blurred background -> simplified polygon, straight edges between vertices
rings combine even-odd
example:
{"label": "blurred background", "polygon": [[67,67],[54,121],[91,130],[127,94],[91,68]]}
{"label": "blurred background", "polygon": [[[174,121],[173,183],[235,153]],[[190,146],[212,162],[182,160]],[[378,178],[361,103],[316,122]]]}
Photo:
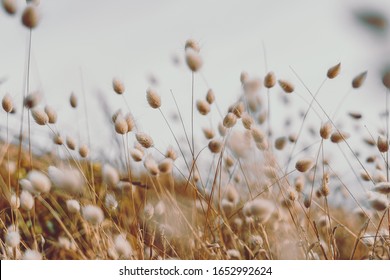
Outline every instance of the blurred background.
{"label": "blurred background", "polygon": [[[103,111],[100,103],[104,103],[113,112],[120,108],[127,111],[121,96],[116,95],[112,89],[112,80],[115,76],[123,81],[126,88],[125,97],[140,128],[151,135],[155,140],[157,146],[165,147],[174,141],[158,112],[152,110],[146,102],[145,91],[152,84],[162,97],[163,111],[169,116],[176,112],[170,92],[174,91],[186,124],[190,128],[190,114],[191,74],[184,62],[184,43],[189,37],[199,42],[204,63],[201,73],[195,76],[195,99],[204,98],[209,87],[215,91],[218,104],[223,112],[241,95],[240,72],[247,71],[251,77],[262,79],[267,71],[273,70],[277,77],[289,80],[296,85],[296,92],[309,101],[310,96],[294,74],[291,67],[296,71],[309,89],[315,92],[325,78],[328,68],[341,62],[342,68],[340,76],[323,87],[318,97],[321,104],[331,113],[351,87],[351,81],[358,74],[367,70],[368,74],[364,87],[351,93],[344,104],[339,119],[347,118],[343,111],[365,111],[362,126],[366,125],[373,130],[380,128],[385,122],[377,115],[384,110],[385,91],[381,83],[381,74],[390,61],[390,39],[388,25],[390,14],[390,2],[386,0],[336,0],[312,1],[308,0],[240,1],[183,1],[179,0],[157,1],[41,0],[39,6],[41,21],[32,34],[31,78],[30,90],[40,90],[44,95],[44,102],[53,106],[59,113],[59,127],[67,134],[80,134],[80,141],[88,141],[83,106],[76,112],[69,107],[69,96],[73,91],[83,104],[82,91],[85,89],[93,147],[107,147],[114,128],[107,125],[107,116]],[[0,10],[0,94],[10,93],[17,103],[21,105],[28,41],[28,31],[21,25],[20,17],[26,2],[17,0],[19,8],[16,15],[10,16]],[[297,117],[300,110],[305,110],[308,106],[299,99],[286,107],[281,105],[282,90],[278,87],[271,96],[271,117],[275,134],[282,133],[285,119]],[[205,119],[198,116],[195,121],[196,125],[204,125]],[[2,135],[4,134],[5,118],[1,117]],[[11,120],[16,133],[19,126]],[[219,121],[217,114],[213,126]],[[182,134],[179,125],[176,133]]]}

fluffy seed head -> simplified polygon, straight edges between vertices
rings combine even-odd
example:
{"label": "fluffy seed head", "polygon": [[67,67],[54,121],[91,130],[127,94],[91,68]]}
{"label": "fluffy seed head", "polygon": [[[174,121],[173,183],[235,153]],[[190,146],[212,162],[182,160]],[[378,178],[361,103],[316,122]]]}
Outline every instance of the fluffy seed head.
{"label": "fluffy seed head", "polygon": [[49,166],[48,171],[48,175],[50,180],[55,187],[65,192],[73,195],[77,195],[82,193],[84,189],[84,180],[79,170],[77,169],[68,168],[60,169],[54,166]]}
{"label": "fluffy seed head", "polygon": [[314,165],[314,160],[312,158],[306,157],[308,158],[303,158],[297,161],[295,167],[298,171],[303,173],[306,172],[311,169]]}
{"label": "fluffy seed head", "polygon": [[124,234],[120,234],[116,236],[114,240],[114,246],[116,251],[120,258],[127,259],[133,254],[133,250],[130,244],[126,239],[125,235]]}
{"label": "fluffy seed head", "polygon": [[143,156],[143,152],[137,149],[132,149],[130,152],[130,154],[132,158],[135,162],[139,162],[142,161]]}
{"label": "fluffy seed head", "polygon": [[128,132],[130,132],[134,129],[135,125],[134,119],[131,113],[127,113],[124,118],[125,118],[125,120],[127,124]]}
{"label": "fluffy seed head", "polygon": [[26,250],[23,254],[22,259],[23,260],[42,260],[42,254],[39,252],[35,250],[27,249]]}
{"label": "fluffy seed head", "polygon": [[104,219],[104,214],[102,210],[98,207],[94,205],[87,205],[82,208],[82,215],[85,220],[92,225],[98,225],[102,223]]}
{"label": "fluffy seed head", "polygon": [[161,173],[172,173],[173,163],[172,159],[168,158],[165,158],[159,163],[158,168]]}
{"label": "fluffy seed head", "polygon": [[207,115],[210,111],[210,105],[207,101],[203,100],[198,100],[196,103],[197,110],[198,110],[201,115]]}
{"label": "fluffy seed head", "polygon": [[153,146],[154,145],[153,140],[148,134],[142,132],[138,132],[137,134],[136,132],[136,139],[142,147],[147,148],[149,148]]}
{"label": "fluffy seed head", "polygon": [[119,174],[117,170],[115,168],[108,164],[106,164],[103,166],[102,173],[103,182],[109,186],[110,187],[114,187],[119,183],[120,177],[119,179]]}
{"label": "fluffy seed head", "polygon": [[49,119],[48,115],[45,112],[45,111],[39,108],[35,108],[31,110],[31,113],[33,118],[38,125],[46,125],[48,123]]}
{"label": "fluffy seed head", "polygon": [[79,155],[83,158],[84,158],[88,157],[89,153],[89,149],[87,145],[86,144],[82,144],[81,146],[80,144],[79,151]]}
{"label": "fluffy seed head", "polygon": [[246,203],[243,209],[244,215],[248,217],[252,217],[258,220],[262,224],[267,222],[271,216],[275,208],[274,204],[268,200],[260,199],[256,199],[254,200]]}
{"label": "fluffy seed head", "polygon": [[332,133],[330,138],[331,142],[335,143],[339,143],[349,138],[350,137],[349,133],[341,131],[336,131]]}
{"label": "fluffy seed head", "polygon": [[320,132],[320,136],[324,139],[328,139],[330,136],[332,132],[332,125],[329,121],[327,122],[326,122],[321,125]]}
{"label": "fluffy seed head", "polygon": [[78,100],[77,97],[73,91],[70,96],[70,97],[69,101],[72,108],[76,108],[78,104]]}
{"label": "fluffy seed head", "polygon": [[174,151],[173,146],[172,148],[171,146],[167,148],[165,155],[167,158],[171,158],[174,162],[177,158],[177,154],[175,150]]}
{"label": "fluffy seed head", "polygon": [[387,195],[390,194],[390,183],[388,182],[382,182],[377,184],[376,184],[374,188],[373,187],[373,191],[375,191],[375,192]]}
{"label": "fluffy seed head", "polygon": [[186,51],[186,55],[185,57],[187,65],[190,69],[191,71],[196,72],[202,67],[203,63],[202,59],[198,52],[191,48],[188,48]]}
{"label": "fluffy seed head", "polygon": [[24,10],[22,16],[22,22],[25,27],[32,29],[36,27],[38,25],[39,21],[39,16],[36,5],[31,4],[33,5],[28,5]]}
{"label": "fluffy seed head", "polygon": [[278,150],[283,150],[287,142],[287,138],[285,137],[280,137],[276,139],[275,142],[275,148]]}
{"label": "fluffy seed head", "polygon": [[388,70],[383,76],[382,81],[384,85],[387,89],[390,89],[390,70]]}
{"label": "fluffy seed head", "polygon": [[264,79],[264,85],[266,88],[270,88],[274,87],[274,86],[276,83],[276,78],[274,72],[270,71],[272,72],[267,73],[267,74]]}
{"label": "fluffy seed head", "polygon": [[161,99],[159,95],[158,95],[156,90],[152,89],[149,88],[146,92],[147,101],[152,108],[155,109],[160,108],[161,104]]}
{"label": "fluffy seed head", "polygon": [[41,100],[41,96],[39,92],[32,92],[27,95],[24,100],[24,105],[27,109],[31,109],[38,105],[38,104]]}
{"label": "fluffy seed head", "polygon": [[123,116],[118,116],[115,121],[115,131],[119,134],[125,135],[128,131],[128,125],[126,121]]}
{"label": "fluffy seed head", "polygon": [[299,176],[295,178],[294,184],[295,190],[299,193],[303,191],[304,189],[305,184],[305,180],[303,176]]}
{"label": "fluffy seed head", "polygon": [[71,200],[67,200],[66,203],[67,209],[69,213],[75,214],[80,212],[80,205],[78,201],[73,199],[69,199]]}
{"label": "fluffy seed head", "polygon": [[150,175],[155,176],[159,175],[159,171],[160,172],[157,164],[155,160],[150,156],[149,156],[145,158],[144,162],[144,166],[149,173]]}
{"label": "fluffy seed head", "polygon": [[187,51],[187,49],[191,49],[196,52],[200,52],[200,47],[198,43],[198,42],[193,39],[188,39],[185,43],[185,51]]}
{"label": "fluffy seed head", "polygon": [[366,79],[367,75],[367,71],[365,71],[361,73],[355,77],[352,81],[352,87],[355,89],[360,88],[363,84]]}
{"label": "fluffy seed head", "polygon": [[4,9],[9,15],[13,15],[16,14],[18,6],[17,5],[17,1],[15,0],[3,0],[2,3]]}
{"label": "fluffy seed head", "polygon": [[251,133],[253,138],[256,143],[258,143],[263,142],[265,138],[265,134],[264,133],[258,126],[255,126],[251,128]]}
{"label": "fluffy seed head", "polygon": [[214,131],[210,128],[203,128],[202,130],[204,135],[206,139],[210,140],[210,139],[214,138],[215,135]]}
{"label": "fluffy seed head", "polygon": [[52,106],[46,105],[44,109],[44,110],[48,117],[48,122],[52,124],[55,124],[57,120],[57,115],[56,111],[51,107]]}
{"label": "fluffy seed head", "polygon": [[245,110],[245,107],[243,102],[238,102],[232,106],[231,107],[229,111],[230,112],[231,112],[236,115],[237,118],[241,118],[241,117]]}
{"label": "fluffy seed head", "polygon": [[321,188],[320,190],[322,195],[323,196],[325,197],[329,195],[330,191],[329,186],[329,174],[327,173],[326,172],[323,176]]}
{"label": "fluffy seed head", "polygon": [[223,120],[223,126],[227,128],[229,128],[233,127],[236,123],[237,119],[236,115],[230,112],[225,116],[225,118]]}
{"label": "fluffy seed head", "polygon": [[253,124],[253,119],[248,113],[244,112],[242,115],[242,119],[241,120],[244,127],[246,129],[250,130]]}
{"label": "fluffy seed head", "polygon": [[214,91],[211,89],[210,88],[207,92],[206,97],[206,101],[211,105],[213,102],[214,104],[215,98]]}
{"label": "fluffy seed head", "polygon": [[389,149],[389,143],[385,137],[379,136],[378,135],[377,146],[378,150],[383,153],[387,152]]}
{"label": "fluffy seed head", "polygon": [[378,195],[373,197],[369,200],[369,203],[373,209],[374,209],[377,211],[382,211],[388,208],[389,202],[386,196],[380,195]]}
{"label": "fluffy seed head", "polygon": [[31,170],[27,175],[27,178],[30,182],[35,193],[47,193],[50,191],[51,187],[51,183],[48,177],[43,173],[39,171],[35,170]]}
{"label": "fluffy seed head", "polygon": [[7,231],[6,235],[5,236],[5,244],[10,247],[13,248],[15,248],[20,244],[21,238],[19,233],[15,226],[10,226]]}
{"label": "fluffy seed head", "polygon": [[122,81],[116,78],[114,78],[112,82],[113,90],[119,95],[123,94],[125,91],[125,87]]}
{"label": "fluffy seed head", "polygon": [[221,141],[213,139],[214,140],[211,140],[208,144],[209,150],[213,153],[219,153],[222,149],[222,147],[223,145]]}
{"label": "fluffy seed head", "polygon": [[66,143],[67,147],[71,150],[75,150],[76,146],[76,142],[75,141],[72,137],[68,136],[66,138]]}
{"label": "fluffy seed head", "polygon": [[34,206],[34,199],[30,192],[23,190],[20,195],[20,198],[21,208],[27,211],[30,211]]}
{"label": "fluffy seed head", "polygon": [[286,94],[287,92],[288,94],[293,92],[294,90],[294,86],[291,82],[284,80],[278,80],[278,82],[280,86]]}
{"label": "fluffy seed head", "polygon": [[111,118],[113,123],[115,124],[116,120],[119,116],[123,116],[122,110],[120,109],[119,109],[113,113],[112,118]]}
{"label": "fluffy seed head", "polygon": [[340,72],[341,67],[341,63],[338,63],[338,64],[328,69],[327,76],[330,79],[332,79],[338,76]]}
{"label": "fluffy seed head", "polygon": [[20,207],[20,201],[19,197],[18,197],[14,194],[12,194],[10,198],[10,205],[11,209],[16,210]]}
{"label": "fluffy seed head", "polygon": [[6,94],[5,94],[2,100],[2,106],[5,112],[10,113],[13,109],[13,101],[10,95],[8,93]]}

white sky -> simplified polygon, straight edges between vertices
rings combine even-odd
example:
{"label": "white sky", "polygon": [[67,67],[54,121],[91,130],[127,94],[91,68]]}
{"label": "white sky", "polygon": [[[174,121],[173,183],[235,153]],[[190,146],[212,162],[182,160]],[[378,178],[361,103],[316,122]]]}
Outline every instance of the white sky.
{"label": "white sky", "polygon": [[[173,54],[183,57],[183,44],[189,37],[199,41],[204,62],[202,73],[216,93],[220,107],[224,109],[238,97],[240,90],[239,76],[242,70],[248,71],[251,76],[263,77],[265,70],[263,48],[265,44],[269,71],[273,70],[279,78],[289,79],[297,85],[297,90],[309,100],[309,97],[288,66],[294,67],[310,88],[315,91],[324,78],[328,67],[342,61],[342,72],[339,78],[324,88],[320,103],[330,110],[348,89],[353,76],[365,70],[369,70],[366,89],[359,91],[359,98],[352,97],[346,105],[356,110],[366,107],[379,105],[378,98],[381,93],[372,96],[369,91],[379,91],[378,65],[387,51],[385,42],[371,35],[353,21],[352,10],[365,5],[379,8],[390,16],[390,2],[383,0],[366,1],[344,0],[312,1],[308,0],[238,1],[183,1],[179,0],[157,1],[41,0],[40,8],[42,16],[41,24],[33,32],[31,82],[31,89],[42,89],[47,102],[59,110],[60,126],[67,131],[77,128],[76,121],[80,119],[79,126],[84,127],[83,112],[77,116],[69,109],[68,100],[71,90],[81,95],[80,68],[83,73],[94,139],[104,139],[109,132],[102,120],[102,113],[96,101],[96,91],[103,91],[113,111],[123,106],[123,100],[112,92],[111,83],[113,77],[120,77],[126,85],[125,96],[137,121],[146,132],[151,134],[162,147],[173,142],[159,114],[148,107],[145,98],[145,90],[149,85],[146,77],[150,74],[156,75],[160,83],[158,90],[162,97],[164,111],[169,113],[173,109],[169,89],[173,90],[184,113],[188,113],[190,109],[190,98],[191,76],[185,65],[178,69],[172,65],[171,58]],[[0,77],[6,77],[7,81],[0,88],[0,95],[9,91],[16,100],[20,100],[24,75],[27,32],[20,24],[21,9],[16,17],[10,17],[0,11]],[[295,107],[289,112],[275,103],[272,108],[274,121],[298,111]],[[203,98],[208,88],[198,75],[195,86],[197,98]],[[189,114],[185,114],[189,124]],[[21,7],[24,1],[19,1]],[[86,140],[85,134],[81,137]]]}

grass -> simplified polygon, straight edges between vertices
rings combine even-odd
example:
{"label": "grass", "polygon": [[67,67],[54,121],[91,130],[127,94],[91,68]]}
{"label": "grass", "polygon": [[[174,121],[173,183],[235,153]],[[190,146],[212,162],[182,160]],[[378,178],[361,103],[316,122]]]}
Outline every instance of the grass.
{"label": "grass", "polygon": [[[200,49],[196,41],[190,40],[185,43],[186,60],[191,78],[188,95],[191,106],[191,125],[186,125],[172,90],[171,95],[180,122],[178,128],[165,117],[164,102],[154,88],[147,89],[145,96],[152,110],[157,108],[166,124],[166,134],[171,133],[175,141],[168,147],[157,147],[152,138],[137,127],[126,99],[125,85],[116,77],[113,81],[112,95],[122,95],[128,111],[124,113],[102,105],[101,111],[107,118],[106,126],[111,129],[116,160],[92,157],[98,152],[91,149],[90,128],[87,121],[88,144],[82,143],[68,135],[80,135],[81,126],[77,126],[77,131],[64,131],[57,124],[56,111],[39,101],[32,101],[29,86],[29,55],[25,79],[26,89],[21,114],[14,113],[12,96],[2,93],[7,136],[0,145],[0,259],[277,259],[390,259],[390,223],[388,171],[388,108],[386,103],[386,130],[371,133],[368,139],[360,132],[348,133],[352,128],[343,126],[343,131],[335,117],[349,95],[344,96],[333,116],[322,105],[318,98],[325,85],[338,78],[341,64],[330,67],[317,91],[313,93],[295,70],[291,68],[296,77],[295,83],[271,72],[265,76],[266,88],[262,86],[262,80],[252,78],[245,71],[241,76],[241,94],[237,101],[224,111],[218,107],[218,97],[210,89],[203,98],[195,100],[198,83],[205,79],[201,70],[202,62]],[[303,99],[306,106],[299,119],[286,119],[282,135],[273,135],[274,116],[270,106],[271,95],[283,96],[289,103],[293,99]],[[26,128],[20,127],[21,137],[10,140],[8,119],[21,117],[21,125],[28,116],[27,134],[23,135]],[[42,152],[34,146],[37,126],[29,122],[35,120],[49,135],[40,140],[47,146]],[[78,107],[76,95],[71,94],[69,110],[76,110],[77,117],[82,113],[88,118],[85,93],[83,95],[85,108]],[[352,91],[363,86],[368,72],[361,72],[351,82]],[[355,138],[360,138],[371,145],[360,144],[368,158],[355,152]],[[383,79],[386,101],[389,89],[387,73]],[[37,24],[34,17],[34,26],[28,25],[30,42]],[[360,114],[349,114],[361,128]],[[205,119],[210,123],[207,129],[198,124]],[[362,195],[358,196],[355,189],[360,184]],[[204,139],[197,137],[204,131]],[[332,160],[333,153],[339,157]],[[350,175],[342,174],[345,169]],[[277,106],[291,106],[282,103]]]}

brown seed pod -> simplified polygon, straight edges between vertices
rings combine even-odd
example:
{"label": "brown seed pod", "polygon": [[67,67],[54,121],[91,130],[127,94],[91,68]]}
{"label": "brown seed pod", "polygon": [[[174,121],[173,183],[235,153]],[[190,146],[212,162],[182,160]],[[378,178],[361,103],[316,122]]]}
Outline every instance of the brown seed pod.
{"label": "brown seed pod", "polygon": [[209,89],[207,92],[206,96],[206,100],[211,106],[212,102],[213,104],[215,100],[215,96],[214,93],[212,89]]}
{"label": "brown seed pod", "polygon": [[382,81],[384,85],[387,89],[390,89],[390,70],[386,71],[388,72],[385,72],[382,78]]}
{"label": "brown seed pod", "polygon": [[231,128],[232,127],[236,124],[237,118],[235,114],[229,112],[225,117],[223,121],[223,126],[227,128]]}
{"label": "brown seed pod", "polygon": [[267,74],[264,79],[264,85],[266,88],[270,88],[274,87],[274,86],[276,83],[276,78],[274,72],[270,71],[272,72],[267,73]]}
{"label": "brown seed pod", "polygon": [[142,132],[138,132],[137,134],[136,132],[136,138],[139,143],[142,147],[147,148],[149,148],[153,146],[154,145],[153,140],[148,134]]}
{"label": "brown seed pod", "polygon": [[209,149],[212,153],[219,153],[222,149],[223,144],[222,143],[221,141],[217,140],[213,139],[215,140],[211,140],[208,145]]}
{"label": "brown seed pod", "polygon": [[246,129],[250,130],[252,125],[253,125],[253,120],[252,118],[248,113],[244,112],[242,116],[242,119],[241,120],[244,127]]}
{"label": "brown seed pod", "polygon": [[76,95],[74,95],[76,94],[72,92],[70,96],[70,99],[69,99],[71,107],[74,108],[76,108],[78,103],[78,100]]}
{"label": "brown seed pod", "polygon": [[339,143],[349,138],[350,136],[350,134],[346,132],[340,131],[336,131],[332,133],[330,138],[331,142],[335,143]]}
{"label": "brown seed pod", "polygon": [[387,195],[390,194],[390,183],[388,182],[381,182],[377,184],[376,184],[374,188],[373,187],[373,191],[377,192],[378,193]]}
{"label": "brown seed pod", "polygon": [[68,136],[66,138],[66,143],[67,147],[71,150],[75,150],[76,146],[76,142],[75,141],[72,137]]}
{"label": "brown seed pod", "polygon": [[173,147],[168,147],[166,151],[165,155],[167,158],[171,158],[174,162],[177,158],[177,154],[175,150],[174,151]]}
{"label": "brown seed pod", "polygon": [[210,139],[214,138],[215,135],[214,131],[210,128],[203,128],[202,130],[204,135],[206,139],[210,140]]}
{"label": "brown seed pod", "polygon": [[31,29],[35,28],[38,25],[39,21],[39,17],[38,13],[37,8],[33,3],[32,5],[28,5],[23,12],[22,17],[21,19],[24,26]]}
{"label": "brown seed pod", "polygon": [[164,158],[159,164],[158,167],[160,172],[163,173],[171,173],[173,168],[173,163],[172,159],[168,158]]}
{"label": "brown seed pod", "polygon": [[41,96],[39,92],[32,92],[25,97],[24,101],[24,105],[27,109],[31,109],[38,105],[41,100]]}
{"label": "brown seed pod", "polygon": [[378,150],[382,153],[384,153],[388,151],[389,149],[389,144],[388,140],[384,137],[380,136],[378,136],[377,145]]}
{"label": "brown seed pod", "polygon": [[188,39],[185,43],[185,50],[190,49],[194,50],[196,52],[200,52],[200,47],[198,43],[198,42],[192,39]]}
{"label": "brown seed pod", "polygon": [[146,92],[147,96],[146,94],[148,104],[154,109],[157,109],[161,107],[161,99],[156,90],[148,88]]}
{"label": "brown seed pod", "polygon": [[83,144],[79,147],[79,154],[82,158],[86,158],[87,157],[89,153],[89,149],[87,145]]}
{"label": "brown seed pod", "polygon": [[232,106],[231,107],[229,111],[236,115],[237,118],[241,118],[242,115],[245,110],[245,107],[243,102],[238,102]]}
{"label": "brown seed pod", "polygon": [[293,92],[294,90],[294,86],[291,82],[284,80],[278,80],[278,82],[280,86],[286,94],[287,92],[288,94]]}
{"label": "brown seed pod", "polygon": [[326,122],[322,124],[320,130],[320,136],[324,139],[328,139],[330,136],[332,132],[332,124],[330,122]]}
{"label": "brown seed pod", "polygon": [[114,78],[112,82],[112,85],[114,92],[118,94],[119,95],[123,94],[125,91],[125,87],[122,81],[116,78]]}
{"label": "brown seed pod", "polygon": [[193,73],[199,71],[203,64],[202,58],[201,57],[198,52],[191,48],[188,48],[186,51],[186,61],[187,65]]}
{"label": "brown seed pod", "polygon": [[280,137],[276,139],[275,142],[275,148],[278,150],[283,150],[287,142],[287,138],[285,137]]}
{"label": "brown seed pod", "polygon": [[366,71],[364,72],[363,72],[356,76],[352,81],[352,87],[355,89],[360,88],[363,84],[366,79],[367,75],[367,71]]}
{"label": "brown seed pod", "polygon": [[49,119],[47,115],[44,110],[36,108],[35,108],[31,110],[32,117],[34,118],[35,122],[39,125],[46,125],[48,123]]}
{"label": "brown seed pod", "polygon": [[55,134],[53,138],[53,142],[57,145],[62,145],[63,143],[63,139],[59,134]]}
{"label": "brown seed pod", "polygon": [[126,124],[127,122],[128,132],[130,132],[134,129],[135,125],[135,122],[133,117],[131,113],[127,113],[124,118],[125,118]]}
{"label": "brown seed pod", "polygon": [[2,0],[2,4],[4,9],[9,15],[13,15],[16,14],[18,6],[17,5],[17,1],[15,0]]}
{"label": "brown seed pod", "polygon": [[327,76],[330,79],[332,79],[338,76],[340,72],[341,67],[341,63],[338,63],[338,64],[328,69]]}
{"label": "brown seed pod", "polygon": [[55,124],[57,120],[57,115],[56,111],[51,107],[52,106],[46,105],[44,109],[44,110],[48,117],[48,122],[52,124]]}
{"label": "brown seed pod", "polygon": [[125,135],[128,131],[128,126],[126,121],[122,116],[118,116],[116,119],[115,124],[115,131],[119,134]]}
{"label": "brown seed pod", "polygon": [[197,110],[198,110],[201,115],[207,115],[210,111],[210,106],[208,102],[204,100],[198,100],[196,103]]}
{"label": "brown seed pod", "polygon": [[135,162],[139,162],[142,161],[143,156],[143,152],[137,149],[132,149],[130,152],[130,154],[132,158]]}
{"label": "brown seed pod", "polygon": [[315,162],[314,161],[312,158],[306,157],[308,158],[303,158],[297,161],[295,167],[298,171],[303,173],[308,171],[309,170],[313,167]]}
{"label": "brown seed pod", "polygon": [[13,109],[13,101],[10,95],[8,93],[6,94],[5,94],[2,100],[2,106],[5,112],[10,113]]}

